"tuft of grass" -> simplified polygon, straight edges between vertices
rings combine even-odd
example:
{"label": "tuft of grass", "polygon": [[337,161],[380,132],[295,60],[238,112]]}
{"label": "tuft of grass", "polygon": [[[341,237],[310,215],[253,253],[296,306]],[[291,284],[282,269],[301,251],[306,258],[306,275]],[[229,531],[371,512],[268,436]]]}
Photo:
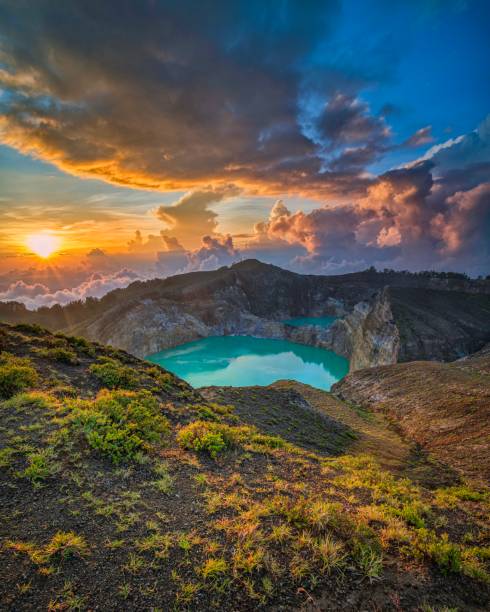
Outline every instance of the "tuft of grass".
{"label": "tuft of grass", "polygon": [[369,579],[370,582],[380,578],[383,568],[383,554],[369,543],[357,542],[353,550],[353,557],[357,565],[365,577]]}
{"label": "tuft of grass", "polygon": [[27,455],[28,465],[23,471],[18,473],[19,477],[29,479],[33,485],[38,486],[49,477],[56,473],[58,469],[58,465],[53,462],[53,453],[52,449],[48,448],[35,453],[31,453]]}
{"label": "tuft of grass", "polygon": [[154,468],[154,472],[160,477],[155,481],[153,481],[153,486],[159,491],[167,495],[170,494],[173,489],[174,482],[172,476],[169,474],[168,469],[165,463],[158,463]]}
{"label": "tuft of grass", "polygon": [[163,534],[156,532],[136,542],[136,545],[139,550],[153,552],[154,556],[159,559],[164,559],[167,557],[173,541],[170,534]]}
{"label": "tuft of grass", "polygon": [[222,558],[209,558],[204,563],[201,568],[201,573],[204,579],[212,579],[223,575],[227,573],[229,568],[228,564],[226,560]]}
{"label": "tuft of grass", "polygon": [[329,534],[317,540],[314,545],[314,554],[320,562],[322,567],[322,571],[330,574],[333,570],[340,569],[345,565],[345,561],[346,555],[344,545],[340,542],[336,540]]}
{"label": "tuft of grass", "polygon": [[40,565],[52,563],[55,561],[60,561],[75,556],[82,556],[88,553],[88,547],[84,538],[73,532],[68,532],[58,531],[45,546],[39,547],[32,543],[28,542],[7,541],[6,546],[15,552],[27,554],[33,563]]}
{"label": "tuft of grass", "polygon": [[130,552],[126,563],[123,567],[125,570],[133,574],[139,573],[145,564],[145,560],[137,554]]}
{"label": "tuft of grass", "polygon": [[39,375],[32,365],[31,359],[25,358],[17,357],[7,352],[2,352],[0,355],[0,397],[6,399],[10,398],[17,393],[25,389],[35,387],[39,382]]}

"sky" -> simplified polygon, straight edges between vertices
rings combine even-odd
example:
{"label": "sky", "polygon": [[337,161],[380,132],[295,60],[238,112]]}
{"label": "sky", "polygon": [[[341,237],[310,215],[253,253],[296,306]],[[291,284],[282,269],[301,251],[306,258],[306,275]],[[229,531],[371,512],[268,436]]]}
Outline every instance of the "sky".
{"label": "sky", "polygon": [[368,268],[453,270],[476,276],[490,273],[490,4],[484,0],[244,0],[178,0],[76,0],[61,3],[48,0],[0,0],[0,300],[20,300],[30,308],[98,296],[136,280],[210,269],[252,257],[306,274],[338,274]]}

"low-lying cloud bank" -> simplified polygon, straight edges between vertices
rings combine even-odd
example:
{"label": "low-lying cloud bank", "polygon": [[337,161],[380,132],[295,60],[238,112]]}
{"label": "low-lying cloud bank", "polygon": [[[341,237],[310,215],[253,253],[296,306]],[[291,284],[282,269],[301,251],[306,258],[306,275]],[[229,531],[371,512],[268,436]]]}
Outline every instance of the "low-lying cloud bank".
{"label": "low-lying cloud bank", "polygon": [[35,309],[45,306],[49,307],[55,304],[65,305],[78,300],[85,300],[90,297],[99,298],[115,289],[125,287],[141,276],[128,269],[124,269],[112,274],[106,275],[99,273],[93,273],[87,280],[72,288],[53,291],[47,286],[41,283],[28,284],[21,280],[14,282],[4,291],[0,293],[0,301],[17,301],[23,303],[28,309]]}

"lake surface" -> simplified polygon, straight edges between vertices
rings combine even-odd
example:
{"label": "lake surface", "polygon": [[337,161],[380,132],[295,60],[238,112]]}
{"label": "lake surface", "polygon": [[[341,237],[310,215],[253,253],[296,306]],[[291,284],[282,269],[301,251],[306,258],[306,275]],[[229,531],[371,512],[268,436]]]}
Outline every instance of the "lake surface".
{"label": "lake surface", "polygon": [[182,378],[195,387],[215,385],[222,386],[238,386],[267,385],[279,379],[290,379],[309,384],[318,388],[329,390],[331,385],[347,374],[349,366],[348,360],[330,351],[314,347],[302,345],[283,340],[257,338],[246,336],[222,336],[205,338],[147,356],[148,360],[158,364]]}
{"label": "lake surface", "polygon": [[296,327],[308,326],[312,325],[317,326],[324,328],[330,327],[337,317],[331,316],[324,316],[320,317],[298,317],[282,321],[284,323]]}

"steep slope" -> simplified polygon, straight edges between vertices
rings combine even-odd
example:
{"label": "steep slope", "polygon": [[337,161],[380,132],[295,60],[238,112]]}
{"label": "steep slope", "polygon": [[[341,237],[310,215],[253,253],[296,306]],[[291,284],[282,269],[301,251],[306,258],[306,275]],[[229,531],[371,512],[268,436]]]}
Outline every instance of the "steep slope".
{"label": "steep slope", "polygon": [[[281,338],[331,349],[351,360],[351,369],[417,359],[452,359],[478,349],[490,340],[490,280],[472,280],[456,275],[419,275],[390,272],[380,273],[373,270],[343,276],[317,276],[296,274],[252,259],[214,271],[184,274],[161,280],[134,283],[125,289],[113,291],[101,299],[42,309],[31,313],[17,303],[0,304],[0,317],[7,322],[32,322],[113,345],[141,357],[189,341],[212,335],[252,335],[262,337]],[[310,327],[299,328],[286,325],[281,321],[292,317],[334,315],[342,317],[329,329]]]}
{"label": "steep slope", "polygon": [[[167,372],[119,351],[64,336],[54,336],[36,327],[1,327],[0,367],[0,498],[2,502],[0,528],[0,606],[2,610],[148,610],[152,609],[213,610],[299,609],[342,610],[439,609],[444,606],[468,610],[485,610],[489,601],[487,539],[484,520],[489,494],[459,486],[432,491],[382,470],[370,456],[340,454],[351,443],[350,426],[319,415],[315,425],[323,431],[316,443],[301,435],[302,421],[314,408],[289,390],[279,386],[267,395],[249,389],[249,406],[210,401]],[[281,426],[293,443],[269,432],[262,403],[273,399],[280,403],[288,427]]]}
{"label": "steep slope", "polygon": [[483,482],[490,482],[490,351],[486,349],[470,357],[450,363],[424,362],[415,362],[365,369],[351,374],[332,387],[332,392],[344,399],[370,410],[383,412],[405,437],[419,444],[440,459],[467,476]]}

